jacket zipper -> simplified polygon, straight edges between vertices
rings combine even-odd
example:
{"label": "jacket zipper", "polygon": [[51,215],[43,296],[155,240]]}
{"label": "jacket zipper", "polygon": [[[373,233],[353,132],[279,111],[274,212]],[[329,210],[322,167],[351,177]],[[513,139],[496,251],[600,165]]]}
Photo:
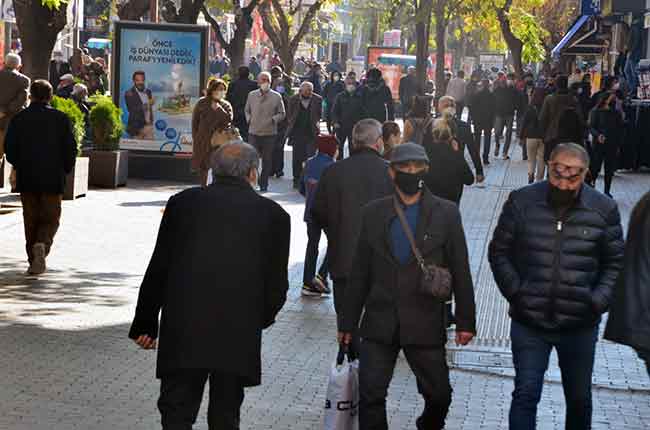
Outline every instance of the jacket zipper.
{"label": "jacket zipper", "polygon": [[560,281],[561,240],[563,236],[563,232],[565,221],[561,218],[556,221],[556,230],[554,246],[553,280],[552,282],[549,306],[547,313],[548,317],[551,321],[555,321],[556,317],[556,308],[555,310],[557,288],[558,288]]}

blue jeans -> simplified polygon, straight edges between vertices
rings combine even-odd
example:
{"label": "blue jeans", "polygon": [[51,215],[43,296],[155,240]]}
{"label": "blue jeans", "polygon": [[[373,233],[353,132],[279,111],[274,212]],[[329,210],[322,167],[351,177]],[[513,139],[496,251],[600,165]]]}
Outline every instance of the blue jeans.
{"label": "blue jeans", "polygon": [[544,375],[547,369],[552,348],[557,350],[566,404],[566,420],[565,429],[570,430],[591,430],[592,404],[591,382],[598,331],[598,327],[557,333],[537,330],[512,320],[511,335],[513,358],[516,373],[515,384],[509,418],[510,430],[535,430],[537,407],[540,400],[544,381]]}
{"label": "blue jeans", "polygon": [[628,56],[624,69],[624,75],[630,91],[634,94],[636,93],[638,85],[639,85],[637,69],[639,61],[634,59],[630,56]]}

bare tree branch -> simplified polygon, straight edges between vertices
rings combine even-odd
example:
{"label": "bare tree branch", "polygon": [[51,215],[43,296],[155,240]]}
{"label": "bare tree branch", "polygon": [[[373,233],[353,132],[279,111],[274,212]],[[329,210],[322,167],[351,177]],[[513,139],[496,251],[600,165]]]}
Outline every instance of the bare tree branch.
{"label": "bare tree branch", "polygon": [[302,8],[303,0],[299,0],[297,4],[294,8],[290,8],[289,13],[292,17],[293,16]]}
{"label": "bare tree branch", "polygon": [[286,15],[279,0],[270,0],[273,8],[274,14],[276,17],[281,30],[287,33],[287,39],[288,37],[288,33],[290,30],[290,26]]}
{"label": "bare tree branch", "polygon": [[[298,31],[291,41],[290,44],[290,48],[294,53],[297,48],[300,42],[308,31],[313,19],[316,15],[322,6],[323,2],[322,0],[318,0],[310,6],[304,18]],[[277,2],[279,0],[272,0]]]}
{"label": "bare tree branch", "polygon": [[206,21],[210,24],[213,29],[218,42],[228,53],[230,45],[225,39],[222,34],[220,24],[212,16],[205,5],[201,6],[201,11]]}

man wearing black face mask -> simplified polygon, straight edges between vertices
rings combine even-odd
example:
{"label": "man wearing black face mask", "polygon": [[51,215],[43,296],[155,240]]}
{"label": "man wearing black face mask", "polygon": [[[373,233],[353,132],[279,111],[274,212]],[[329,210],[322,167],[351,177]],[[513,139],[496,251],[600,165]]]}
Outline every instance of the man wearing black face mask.
{"label": "man wearing black face mask", "polygon": [[535,430],[537,404],[540,400],[551,349],[556,348],[567,406],[566,429],[587,430],[591,428],[592,409],[591,382],[598,329],[602,314],[608,309],[614,286],[622,266],[623,238],[620,217],[616,202],[583,183],[589,167],[589,156],[584,148],[575,144],[560,144],[552,152],[549,161],[549,180],[514,191],[506,202],[489,249],[489,260],[497,285],[510,304],[512,353],[516,375],[510,415],[510,429]]}
{"label": "man wearing black face mask", "polygon": [[[451,401],[451,390],[445,350],[447,340],[445,303],[422,290],[420,282],[422,270],[414,254],[409,235],[413,236],[416,247],[427,265],[433,264],[444,267],[451,273],[453,293],[456,299],[456,344],[467,345],[475,334],[475,304],[466,241],[458,208],[455,204],[434,196],[423,186],[423,176],[428,168],[429,161],[423,146],[412,143],[399,145],[393,150],[389,173],[395,185],[393,195],[372,202],[365,207],[362,214],[361,232],[344,302],[339,341],[348,345],[358,327],[362,312],[359,379],[360,399],[359,412],[360,430],[387,430],[386,407],[386,396],[398,354],[402,349],[416,377],[419,391],[425,401],[424,411],[416,423],[419,430],[438,430],[443,428]],[[402,211],[403,219],[397,214]]]}

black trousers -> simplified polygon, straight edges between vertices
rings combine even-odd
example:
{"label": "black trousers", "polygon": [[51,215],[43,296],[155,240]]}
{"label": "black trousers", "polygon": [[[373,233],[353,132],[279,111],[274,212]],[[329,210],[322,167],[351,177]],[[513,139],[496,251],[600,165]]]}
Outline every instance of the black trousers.
{"label": "black trousers", "polygon": [[349,151],[352,152],[352,129],[340,128],[335,132],[338,143],[338,148],[339,152],[337,160],[341,161],[344,157],[344,151],[346,140],[348,145]]}
{"label": "black trousers", "polygon": [[272,162],[272,169],[271,174],[283,173],[284,169],[284,152],[286,139],[285,134],[285,130],[278,130],[277,140],[274,144]]}
{"label": "black trousers", "polygon": [[489,157],[491,146],[491,141],[492,127],[482,128],[475,126],[474,131],[474,142],[480,153],[481,135],[483,135],[483,161],[489,161]]}
{"label": "black trousers", "polygon": [[360,400],[359,410],[360,430],[388,430],[388,426],[386,414],[386,399],[399,351],[403,350],[409,365],[416,377],[418,390],[425,400],[425,408],[417,423],[418,430],[439,430],[444,428],[445,422],[451,402],[452,390],[449,380],[449,371],[446,360],[446,355],[444,347],[429,347],[401,346],[397,343],[388,345],[363,339],[360,348],[359,378]]}
{"label": "black trousers", "polygon": [[163,375],[161,379],[161,393],[158,403],[158,407],[161,414],[163,430],[191,430],[198,414],[206,382],[209,378],[210,386],[208,416],[208,425],[210,430],[238,430],[240,426],[240,409],[244,399],[244,388],[239,377],[200,369],[186,369]]}
{"label": "black trousers", "polygon": [[293,150],[292,162],[294,183],[298,182],[302,176],[303,166],[306,160],[314,156],[316,151],[315,136],[292,136],[291,139]]}
{"label": "black trousers", "polygon": [[273,161],[273,151],[277,139],[277,135],[263,136],[258,136],[249,134],[249,143],[256,148],[262,161],[262,170],[258,182],[261,189],[268,189],[269,177],[272,173]]}
{"label": "black trousers", "polygon": [[598,143],[593,143],[592,148],[593,155],[590,170],[590,172],[594,186],[604,163],[605,174],[604,179],[605,184],[604,191],[606,193],[610,193],[612,181],[617,167],[618,146],[614,144],[610,144],[606,143],[602,144]]}
{"label": "black trousers", "polygon": [[[319,252],[319,244],[321,236],[321,228],[314,223],[307,223],[307,230],[308,240],[305,259],[303,277],[303,284],[307,284],[312,282],[316,273],[316,268]],[[327,253],[326,253],[319,270],[319,274],[323,279],[327,279],[328,272]]]}
{"label": "black trousers", "polygon": [[474,166],[476,175],[484,176],[483,165],[481,161],[480,150],[480,142],[477,144],[475,139],[471,139],[466,145],[472,161],[472,163]]}

